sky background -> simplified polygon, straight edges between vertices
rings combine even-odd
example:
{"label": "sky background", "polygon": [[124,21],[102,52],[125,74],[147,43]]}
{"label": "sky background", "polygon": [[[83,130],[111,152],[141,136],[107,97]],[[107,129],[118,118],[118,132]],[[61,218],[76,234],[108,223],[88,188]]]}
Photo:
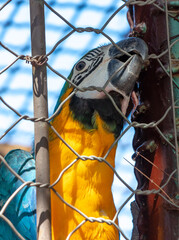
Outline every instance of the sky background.
{"label": "sky background", "polygon": [[[19,55],[31,55],[30,22],[29,9],[28,0],[12,0],[0,13],[0,41]],[[60,0],[56,1],[46,1],[52,7],[76,27],[89,27],[100,28],[113,13],[124,2],[113,0],[70,0]],[[0,75],[0,95],[8,104],[14,108],[21,114],[33,117],[32,77],[31,65],[19,59],[12,67]],[[110,42],[104,36],[93,33],[75,33],[59,45],[53,54],[49,55],[48,63],[56,70],[67,77],[76,61],[82,57],[85,53],[94,48]],[[119,174],[131,187],[135,188],[136,182],[133,173],[133,167],[123,159],[126,158],[131,161],[131,156],[133,152],[132,147],[133,129],[124,135],[119,143],[116,158],[116,169]],[[47,53],[51,50],[55,43],[65,36],[70,30],[72,29],[52,12],[45,7],[46,37],[46,45]],[[33,141],[34,127],[32,122],[28,121],[22,120],[3,138],[0,143],[6,143],[14,145],[31,146]],[[129,28],[126,17],[126,7],[119,12],[103,31],[107,34],[116,42],[127,37]],[[49,116],[53,113],[54,108],[64,82],[64,80],[47,69],[48,79],[48,102]],[[0,137],[19,117],[0,102]],[[121,228],[130,240],[131,235],[132,221],[130,211],[130,203],[128,203],[119,215],[119,223]],[[113,187],[113,191],[115,203],[118,209],[122,204],[131,193],[115,177]],[[0,71],[15,60],[15,56],[4,49],[0,45]],[[0,7],[7,1],[1,0]]]}

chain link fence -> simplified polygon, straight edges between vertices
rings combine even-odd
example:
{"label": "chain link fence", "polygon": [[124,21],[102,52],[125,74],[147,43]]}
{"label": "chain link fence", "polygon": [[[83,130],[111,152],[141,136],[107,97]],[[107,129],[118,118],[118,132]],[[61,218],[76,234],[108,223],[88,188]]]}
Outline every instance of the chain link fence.
{"label": "chain link fence", "polygon": [[[175,154],[177,160],[178,158],[178,150],[175,116],[175,110],[178,109],[178,100],[173,98],[163,113],[163,115],[154,121],[136,121],[138,114],[146,110],[148,105],[146,103],[139,105],[133,115],[133,122],[125,117],[115,103],[111,96],[103,89],[95,89],[104,92],[111,101],[116,109],[126,122],[126,128],[115,141],[103,157],[99,156],[82,156],[77,152],[62,138],[58,132],[50,123],[52,119],[56,116],[67,100],[73,96],[74,92],[67,97],[60,105],[53,115],[50,112],[50,117],[32,117],[17,111],[13,104],[9,104],[0,96],[1,103],[9,110],[13,112],[18,118],[10,127],[6,129],[0,138],[2,140],[15,129],[22,120],[26,122],[45,122],[65,145],[76,155],[76,159],[72,159],[71,163],[59,173],[59,177],[53,184],[36,182],[27,182],[6,163],[5,159],[1,155],[1,161],[22,183],[12,195],[8,199],[1,209],[0,216],[2,220],[6,222],[20,239],[24,239],[20,232],[19,232],[5,215],[5,211],[11,201],[25,186],[41,188],[47,188],[54,192],[59,197],[59,201],[63,202],[68,206],[85,218],[66,238],[70,239],[76,231],[82,227],[87,222],[95,222],[111,224],[117,229],[124,239],[129,239],[124,231],[120,226],[120,213],[125,206],[132,199],[134,195],[141,196],[157,195],[176,209],[179,207],[175,200],[164,190],[171,180],[177,181],[176,175],[178,170],[176,165],[172,171],[168,173],[148,158],[139,150],[142,148],[137,148],[134,158],[136,161],[140,157],[143,161],[148,163],[152,168],[156,168],[160,172],[164,172],[165,177],[162,182],[156,184],[155,179],[151,180],[150,175],[142,171],[138,165],[134,166],[137,175],[140,174],[140,179],[145,178],[148,182],[152,182],[153,189],[144,189],[141,187],[137,189],[129,185],[106,159],[110,152],[114,147],[129,131],[132,128],[139,130],[156,131],[163,143],[170,147]],[[59,193],[55,190],[54,186],[59,182],[64,174],[74,165],[78,162],[87,160],[96,161],[106,164],[114,173],[115,179],[125,186],[126,190],[130,192],[129,196],[117,207],[116,213],[113,219],[96,218],[87,216],[74,206],[66,202]],[[55,75],[59,78],[71,83],[59,70],[53,59],[53,54],[57,51],[62,51],[63,44],[76,34],[78,34],[77,39],[81,37],[82,34],[90,32],[93,36],[92,40],[97,36],[103,36],[110,43],[115,44],[115,40],[110,36],[114,33],[105,31],[113,20],[126,7],[130,7],[129,11],[127,15],[130,26],[133,31],[131,31],[131,36],[141,36],[145,34],[145,24],[143,23],[134,27],[133,18],[131,15],[131,7],[151,5],[159,11],[166,13],[166,23],[171,18],[177,19],[175,12],[173,14],[173,9],[168,12],[167,1],[159,2],[154,0],[150,1],[126,1],[115,9],[110,9],[110,13],[100,28],[95,28],[91,26],[87,27],[77,27],[70,21],[62,16],[60,12],[60,4],[58,12],[54,5],[54,1],[49,2],[43,1],[45,7],[45,11],[55,14],[59,21],[65,23],[67,30],[59,40],[55,42],[53,47],[47,50],[47,54],[39,56],[31,56],[18,53],[12,50],[13,48],[8,46],[1,42],[0,46],[16,58],[0,72],[1,76],[13,68],[17,62],[22,61],[30,63],[35,67],[44,66]],[[178,36],[172,40],[170,37],[169,24],[165,24],[168,26],[166,30],[167,36],[167,47],[156,54],[156,52],[151,52],[146,63],[146,68],[150,68],[150,62],[154,60],[158,62],[163,72],[167,77],[171,84],[171,90],[174,84],[178,90],[178,85],[175,79],[173,68],[172,59],[171,48],[179,42]],[[170,115],[173,121],[174,137],[172,140],[162,131],[159,126]],[[5,11],[7,7],[13,1],[6,1],[0,8],[1,11]],[[163,65],[162,58],[168,55],[169,64]],[[148,150],[154,153],[157,148],[157,142]],[[137,216],[133,207],[134,223],[134,230],[137,224],[135,218]],[[82,89],[73,84],[74,88],[79,91],[86,91],[90,89]],[[133,239],[139,239],[138,231],[133,233]],[[119,218],[119,225],[116,224],[116,218]],[[126,159],[125,162],[135,165]],[[18,1],[18,4],[22,4],[23,1]],[[80,8],[85,7],[81,5]],[[122,66],[125,67],[126,63]],[[120,192],[116,194],[120,195]]]}

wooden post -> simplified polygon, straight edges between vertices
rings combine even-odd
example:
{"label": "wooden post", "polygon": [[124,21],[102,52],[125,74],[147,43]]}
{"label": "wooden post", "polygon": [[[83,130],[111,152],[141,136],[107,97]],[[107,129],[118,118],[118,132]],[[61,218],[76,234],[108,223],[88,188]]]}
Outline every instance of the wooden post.
{"label": "wooden post", "polygon": [[[138,182],[138,188],[142,190],[160,189],[156,185],[161,186],[166,182],[173,171],[175,171],[175,174],[164,188],[166,195],[161,191],[160,193],[166,198],[170,197],[169,201],[179,205],[178,196],[178,176],[177,172],[178,164],[177,158],[178,154],[177,136],[176,132],[178,118],[176,118],[175,104],[175,100],[174,96],[178,97],[178,87],[177,94],[173,92],[173,71],[170,62],[173,56],[168,49],[165,54],[157,59],[150,59],[150,64],[140,77],[139,89],[140,93],[140,98],[142,105],[138,107],[138,113],[133,118],[135,121],[148,123],[157,121],[163,117],[169,107],[170,111],[157,127],[159,128],[162,134],[155,128],[142,129],[138,128],[135,129],[134,148],[139,153],[136,157],[136,167],[149,177],[154,183],[150,181],[136,170],[135,171]],[[139,207],[139,213],[137,222],[138,234],[140,240],[179,240],[179,209],[165,200],[157,194],[150,194],[146,195],[136,195],[136,201]],[[141,6],[137,5],[130,6],[134,23],[134,27],[132,35],[143,38],[149,48],[149,54],[156,54],[157,56],[163,53],[176,38],[171,34],[177,35],[177,32],[170,34],[173,31],[168,32],[168,26],[172,27],[170,21],[177,21],[172,18],[167,11],[168,1],[159,0],[154,3],[165,9],[162,11],[153,4]],[[143,158],[146,158],[159,167],[157,168]],[[163,135],[172,145],[172,146],[164,140]],[[176,3],[177,1],[172,1]]]}

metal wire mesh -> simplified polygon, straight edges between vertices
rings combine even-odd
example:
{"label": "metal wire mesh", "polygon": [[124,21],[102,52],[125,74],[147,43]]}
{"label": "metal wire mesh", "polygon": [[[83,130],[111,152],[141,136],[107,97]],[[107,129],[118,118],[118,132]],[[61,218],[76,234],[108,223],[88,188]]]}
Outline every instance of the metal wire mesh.
{"label": "metal wire mesh", "polygon": [[[132,128],[149,129],[155,129],[166,144],[168,144],[176,153],[176,157],[178,158],[177,150],[176,129],[175,132],[175,143],[171,142],[161,130],[158,126],[165,119],[168,114],[171,114],[171,110],[175,110],[177,103],[178,102],[173,100],[171,106],[164,112],[162,117],[156,121],[147,123],[141,123],[134,121],[132,122],[126,118],[110,95],[106,92],[104,87],[100,89],[95,88],[96,90],[104,92],[106,96],[110,99],[116,109],[126,122],[127,126],[106,153],[104,157],[94,156],[81,156],[62,138],[58,132],[49,122],[56,116],[67,100],[73,96],[75,92],[71,94],[62,102],[57,110],[47,118],[42,117],[38,118],[31,117],[23,114],[23,109],[19,112],[15,109],[13,105],[9,105],[1,96],[0,99],[3,105],[16,114],[17,119],[9,128],[5,130],[0,139],[2,139],[15,129],[22,120],[29,122],[47,122],[49,126],[58,137],[77,157],[64,169],[60,172],[57,180],[51,185],[48,183],[44,184],[37,182],[26,182],[6,163],[5,159],[1,156],[1,160],[6,166],[23,184],[15,191],[1,208],[0,216],[13,230],[20,239],[24,239],[20,233],[15,228],[8,218],[4,214],[7,207],[10,202],[19,192],[22,189],[26,186],[32,186],[51,189],[59,197],[59,201],[62,201],[71,208],[83,216],[84,220],[68,235],[67,239],[70,239],[74,232],[78,230],[86,221],[93,222],[105,223],[114,225],[119,232],[120,232],[124,239],[128,239],[128,238],[122,228],[114,223],[119,216],[121,211],[134,195],[146,195],[157,194],[169,203],[178,209],[179,207],[165,191],[164,188],[166,186],[177,171],[177,169],[170,173],[162,186],[160,186],[154,183],[156,189],[146,190],[134,189],[123,180],[114,167],[111,166],[106,159],[108,155],[117,142]],[[131,193],[117,210],[113,219],[109,220],[102,218],[96,218],[87,216],[74,206],[66,202],[58,192],[53,187],[59,182],[66,171],[79,161],[86,161],[86,160],[102,162],[106,164],[113,172],[118,181],[120,181]],[[70,81],[63,74],[59,72],[57,68],[52,66],[54,61],[52,56],[55,51],[59,51],[59,47],[71,37],[78,33],[79,34],[89,32],[104,36],[108,41],[115,45],[113,38],[111,37],[112,33],[106,33],[105,31],[108,25],[123,8],[130,5],[137,5],[141,6],[146,5],[153,5],[161,11],[165,11],[167,16],[167,22],[169,17],[173,17],[169,11],[154,0],[150,1],[125,1],[119,8],[115,9],[111,15],[103,23],[101,28],[87,27],[76,27],[71,23],[74,21],[69,21],[60,14],[53,6],[54,2],[50,2],[49,5],[45,0],[44,3],[47,11],[53,12],[60,20],[64,24],[65,22],[68,33],[63,35],[60,40],[55,43],[53,47],[49,49],[47,48],[48,53],[44,56],[32,57],[24,54],[20,55],[12,50],[12,46],[7,46],[0,42],[1,47],[5,49],[10,55],[14,55],[15,59],[3,69],[1,70],[0,74],[5,74],[13,68],[17,62],[22,61],[30,63],[37,66],[46,65],[49,71],[51,71],[65,81]],[[162,51],[157,55],[153,53],[149,55],[148,60],[155,59],[158,61],[164,71],[169,77],[172,87],[173,84],[177,85],[174,81],[171,68],[171,61],[172,57],[170,51],[171,47],[179,41],[178,39],[170,43],[169,28],[167,28],[168,44],[168,48]],[[170,64],[169,65],[169,72],[159,59],[166,54],[168,54]],[[12,1],[7,1],[0,7],[1,11],[6,9],[6,8]],[[83,89],[70,82],[77,91],[86,91],[90,89]],[[144,159],[149,162],[140,152],[136,152],[137,157],[139,155]],[[131,57],[128,62],[123,65],[123,67],[133,58]],[[18,1],[18,4],[22,4],[23,1]],[[73,20],[76,18],[75,14]],[[81,9],[84,6],[80,6]],[[151,161],[150,164],[154,164]],[[141,171],[138,168],[137,171]]]}

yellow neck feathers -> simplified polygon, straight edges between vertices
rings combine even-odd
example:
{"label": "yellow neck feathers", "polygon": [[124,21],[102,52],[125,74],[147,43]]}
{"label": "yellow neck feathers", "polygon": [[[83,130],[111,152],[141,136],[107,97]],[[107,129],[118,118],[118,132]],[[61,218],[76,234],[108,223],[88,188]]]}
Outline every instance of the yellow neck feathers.
{"label": "yellow neck feathers", "polygon": [[[115,214],[115,208],[111,191],[111,187],[113,180],[113,172],[104,162],[100,162],[96,160],[88,160],[84,161],[80,159],[66,171],[59,182],[54,187],[55,189],[67,203],[69,203],[89,217],[102,217],[108,219],[112,219]],[[114,137],[112,133],[107,132],[104,128],[104,123],[97,114],[96,121],[97,129],[87,130],[83,129],[81,123],[73,119],[72,114],[69,108],[69,99],[64,105],[59,115],[53,120],[52,125],[66,142],[81,156],[91,156],[104,157],[109,148],[114,141]],[[52,235],[52,239],[57,240],[65,240],[67,237],[85,218],[62,202],[52,190],[51,197]],[[50,178],[51,184],[57,179],[62,170],[78,157],[54,134],[50,130],[50,141],[49,145],[50,151]],[[77,240],[91,240],[95,239],[112,240],[119,238],[118,233],[114,226],[103,223],[92,223],[88,221],[74,233],[70,239]],[[114,167],[115,152],[115,148],[113,148],[106,159]],[[72,89],[69,89],[64,96],[64,100],[72,90]]]}

